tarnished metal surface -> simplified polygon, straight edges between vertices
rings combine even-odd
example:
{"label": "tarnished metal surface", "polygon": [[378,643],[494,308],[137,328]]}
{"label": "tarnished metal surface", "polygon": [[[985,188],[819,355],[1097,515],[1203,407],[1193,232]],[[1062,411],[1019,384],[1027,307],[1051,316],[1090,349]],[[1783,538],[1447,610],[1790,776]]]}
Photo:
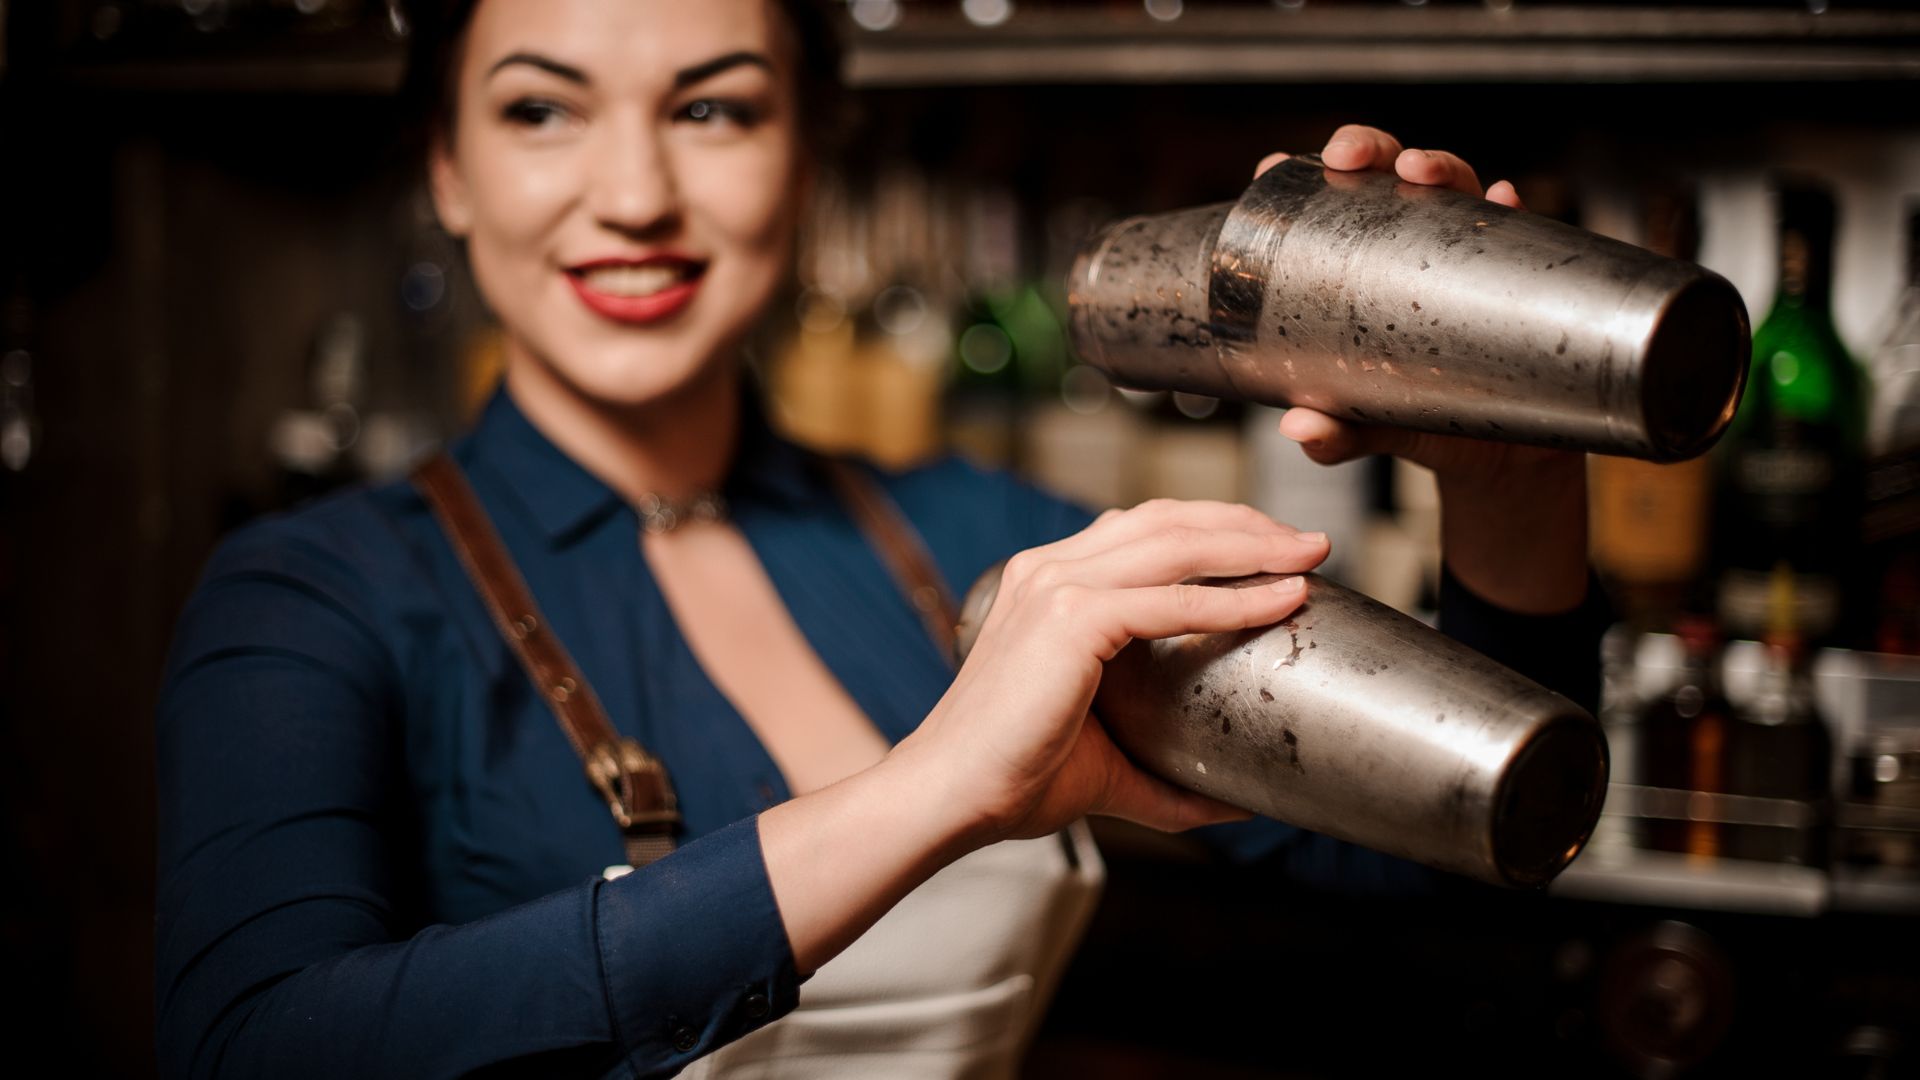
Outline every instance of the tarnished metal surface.
{"label": "tarnished metal surface", "polygon": [[[1681,460],[1706,451],[1730,422],[1748,367],[1749,334],[1745,308],[1733,286],[1709,270],[1446,189],[1403,183],[1389,173],[1327,171],[1314,155],[1301,155],[1267,170],[1237,203],[1125,221],[1107,229],[1082,252],[1068,285],[1075,348],[1122,385],[1174,389],[1281,405],[1304,405],[1355,421],[1661,460]],[[1203,279],[1208,292],[1202,319],[1190,292]]]}
{"label": "tarnished metal surface", "polygon": [[1082,253],[1074,271],[1070,318],[1074,343],[1083,358],[1122,384],[1137,389],[1175,389],[1218,397],[1237,396],[1214,343],[1208,306],[1209,269],[1217,236],[1233,204],[1225,203],[1167,214],[1129,218],[1106,228]]}
{"label": "tarnished metal surface", "polygon": [[[1317,575],[1308,575],[1308,600],[1292,618],[1263,630],[1135,642],[1107,665],[1094,710],[1116,742],[1140,765],[1171,782],[1276,819],[1493,884],[1544,886],[1579,853],[1599,816],[1608,778],[1607,744],[1598,723],[1573,703],[1405,615]],[[976,584],[963,613],[962,648],[969,647],[999,586],[997,568]],[[1275,580],[1269,574],[1221,584],[1240,588]]]}

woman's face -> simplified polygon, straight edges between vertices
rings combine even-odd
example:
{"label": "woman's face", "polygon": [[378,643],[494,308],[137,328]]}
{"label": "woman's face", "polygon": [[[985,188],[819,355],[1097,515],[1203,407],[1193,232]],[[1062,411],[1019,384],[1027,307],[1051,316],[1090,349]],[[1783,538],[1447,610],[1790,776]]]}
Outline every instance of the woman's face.
{"label": "woman's face", "polygon": [[803,184],[795,51],[782,16],[768,0],[482,0],[472,18],[457,62],[454,123],[432,153],[433,194],[443,225],[465,239],[478,286],[507,331],[510,364],[536,364],[581,396],[620,407],[655,402],[728,364],[786,271]]}

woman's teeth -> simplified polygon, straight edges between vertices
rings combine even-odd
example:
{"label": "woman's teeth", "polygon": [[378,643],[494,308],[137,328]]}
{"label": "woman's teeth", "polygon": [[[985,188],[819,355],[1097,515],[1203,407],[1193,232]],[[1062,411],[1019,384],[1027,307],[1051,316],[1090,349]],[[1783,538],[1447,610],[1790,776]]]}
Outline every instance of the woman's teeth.
{"label": "woman's teeth", "polygon": [[620,297],[641,297],[655,294],[678,284],[690,277],[693,267],[685,265],[650,264],[639,266],[613,266],[593,268],[581,273],[582,281],[597,292]]}

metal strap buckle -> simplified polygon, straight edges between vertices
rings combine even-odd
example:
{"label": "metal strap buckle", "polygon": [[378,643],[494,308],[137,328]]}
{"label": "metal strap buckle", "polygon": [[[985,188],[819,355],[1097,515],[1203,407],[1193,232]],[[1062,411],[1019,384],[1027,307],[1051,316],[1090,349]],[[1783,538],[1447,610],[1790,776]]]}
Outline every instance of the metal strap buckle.
{"label": "metal strap buckle", "polygon": [[[586,771],[590,780],[605,800],[616,821],[623,830],[641,826],[671,826],[678,822],[677,801],[663,765],[633,740],[622,738],[615,741],[598,744],[586,757]],[[643,777],[649,779],[658,795],[658,807],[637,809],[640,794],[638,780]]]}

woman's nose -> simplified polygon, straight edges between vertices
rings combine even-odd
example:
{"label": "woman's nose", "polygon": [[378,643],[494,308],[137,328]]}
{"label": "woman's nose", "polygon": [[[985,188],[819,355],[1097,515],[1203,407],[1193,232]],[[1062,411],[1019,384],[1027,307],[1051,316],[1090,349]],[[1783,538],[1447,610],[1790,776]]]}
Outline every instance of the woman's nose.
{"label": "woman's nose", "polygon": [[666,148],[656,133],[636,124],[606,132],[595,158],[586,205],[601,226],[627,234],[645,235],[656,234],[672,227],[679,213],[679,195]]}

